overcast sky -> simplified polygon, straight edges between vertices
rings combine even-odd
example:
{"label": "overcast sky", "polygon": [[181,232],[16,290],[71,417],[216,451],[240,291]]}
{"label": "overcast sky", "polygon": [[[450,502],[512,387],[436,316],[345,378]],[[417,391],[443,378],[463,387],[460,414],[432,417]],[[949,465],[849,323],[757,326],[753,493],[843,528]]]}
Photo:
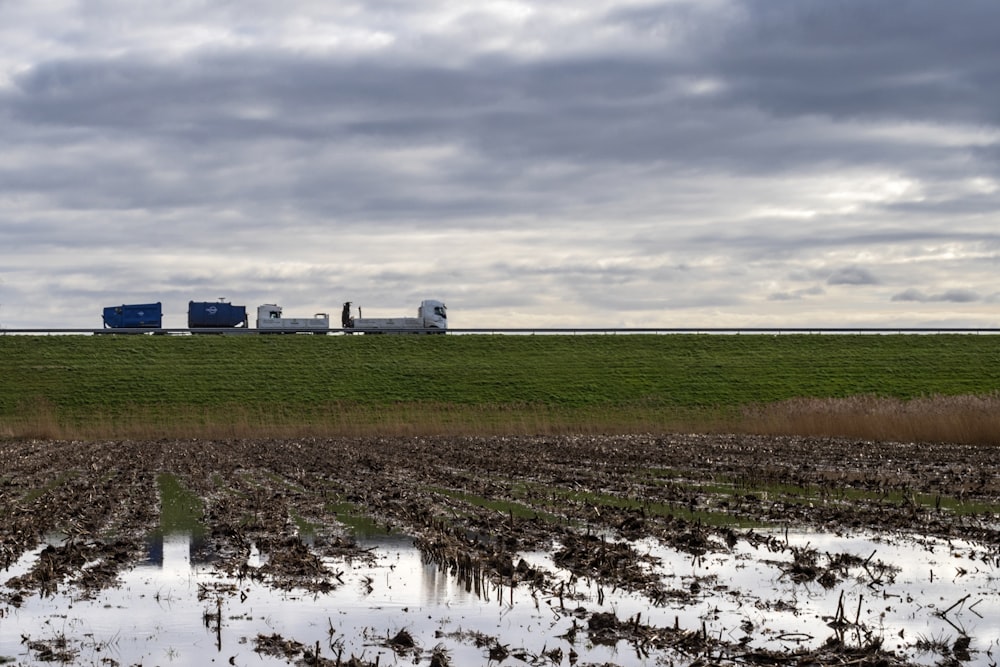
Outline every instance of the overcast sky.
{"label": "overcast sky", "polygon": [[1000,174],[1000,4],[993,0],[873,2],[869,0],[452,1],[198,0],[146,3],[122,0],[0,0],[0,327],[100,327],[103,306],[160,300],[167,326],[186,326],[187,301],[224,298],[239,304],[281,303],[289,316],[337,312],[350,299],[371,316],[411,315],[424,297],[446,301],[452,327],[921,326],[1000,327]]}

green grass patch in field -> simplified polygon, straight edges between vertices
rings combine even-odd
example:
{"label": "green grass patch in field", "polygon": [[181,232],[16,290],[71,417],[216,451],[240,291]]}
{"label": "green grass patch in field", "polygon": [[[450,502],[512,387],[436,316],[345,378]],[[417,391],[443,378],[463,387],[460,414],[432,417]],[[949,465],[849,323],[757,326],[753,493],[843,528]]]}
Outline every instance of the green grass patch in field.
{"label": "green grass patch in field", "polygon": [[327,502],[326,510],[336,515],[338,521],[350,530],[356,539],[369,539],[382,537],[392,534],[391,528],[387,525],[379,522],[357,505],[346,501]]}
{"label": "green grass patch in field", "polygon": [[204,526],[202,522],[203,512],[203,506],[199,497],[184,487],[175,475],[168,473],[163,473],[157,476],[157,482],[160,498],[160,532],[165,535],[183,533],[199,536],[204,532]]}
{"label": "green grass patch in field", "polygon": [[515,501],[490,499],[482,496],[461,491],[439,487],[429,487],[428,490],[462,502],[472,506],[496,511],[498,520],[511,517],[527,520],[541,520],[547,523],[560,523],[559,519],[555,516]]}
{"label": "green grass patch in field", "polygon": [[598,509],[605,508],[632,510],[641,510],[649,516],[670,517],[714,527],[729,527],[748,528],[765,527],[761,522],[747,519],[735,514],[719,511],[695,509],[681,503],[663,503],[640,498],[629,498],[591,491],[581,491],[562,488],[545,487],[549,494],[561,500],[590,506]]}
{"label": "green grass patch in field", "polygon": [[906,490],[893,490],[875,491],[846,487],[830,488],[769,483],[752,483],[745,480],[720,480],[714,483],[690,483],[690,489],[719,497],[729,496],[737,500],[741,497],[752,496],[761,501],[777,501],[790,504],[802,504],[809,505],[842,502],[850,504],[864,503],[907,506],[926,511],[943,511],[962,516],[988,516],[1000,514],[1000,506],[984,503],[964,501],[960,499],[938,494],[918,493]]}
{"label": "green grass patch in field", "polygon": [[[23,495],[21,502],[24,504],[29,504],[42,497],[46,494],[74,477],[76,473],[70,472],[63,472],[40,488],[30,490]],[[6,506],[3,513],[6,514]]]}
{"label": "green grass patch in field", "polygon": [[316,524],[311,522],[296,512],[291,512],[290,517],[296,526],[298,534],[302,537],[308,538],[313,536],[317,533],[319,526]]}

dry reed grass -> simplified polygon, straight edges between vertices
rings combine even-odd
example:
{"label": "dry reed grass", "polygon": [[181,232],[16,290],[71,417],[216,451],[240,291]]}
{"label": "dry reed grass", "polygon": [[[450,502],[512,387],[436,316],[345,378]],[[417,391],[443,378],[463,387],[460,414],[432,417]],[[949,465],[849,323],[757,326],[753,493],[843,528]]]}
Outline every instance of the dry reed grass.
{"label": "dry reed grass", "polygon": [[150,440],[165,438],[203,438],[210,439],[390,436],[533,435],[693,432],[843,437],[880,441],[911,441],[981,444],[1000,444],[1000,395],[981,396],[937,396],[908,400],[870,396],[829,399],[799,399],[734,409],[672,411],[649,407],[580,409],[531,404],[517,405],[471,405],[404,403],[383,405],[333,403],[309,408],[228,406],[211,408],[166,409],[139,405],[118,414],[95,414],[74,418],[63,417],[45,400],[21,408],[17,416],[0,422],[0,438],[67,439],[96,440],[115,438]]}
{"label": "dry reed grass", "polygon": [[879,441],[919,442],[944,442],[994,445],[1000,443],[1000,394],[982,396],[932,396],[906,400],[866,395],[843,398],[812,399],[804,398],[745,408],[732,425],[732,431],[768,435],[836,436]]}
{"label": "dry reed grass", "polygon": [[506,405],[471,405],[408,403],[384,405],[334,403],[303,408],[234,405],[216,408],[136,406],[114,414],[90,413],[83,417],[61,417],[47,400],[22,405],[16,416],[0,422],[0,437],[12,438],[100,440],[118,438],[153,440],[163,438],[268,438],[388,436],[535,435],[634,433],[680,430],[696,432],[706,419],[698,417],[692,418],[647,407],[587,409],[556,407],[540,404]]}

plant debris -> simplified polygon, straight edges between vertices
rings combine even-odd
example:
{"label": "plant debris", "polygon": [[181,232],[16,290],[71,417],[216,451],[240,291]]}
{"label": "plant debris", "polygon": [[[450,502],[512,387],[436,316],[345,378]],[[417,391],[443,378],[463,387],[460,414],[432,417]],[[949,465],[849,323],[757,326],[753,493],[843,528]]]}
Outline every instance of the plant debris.
{"label": "plant debris", "polygon": [[[0,441],[0,568],[6,569],[32,549],[39,552],[30,570],[2,582],[0,604],[16,607],[32,595],[48,596],[68,589],[85,598],[116,585],[120,573],[140,561],[146,538],[160,529],[159,475],[169,474],[196,499],[193,531],[199,535],[199,556],[238,582],[252,580],[277,589],[322,595],[343,586],[343,570],[330,564],[371,561],[372,553],[355,542],[349,525],[352,515],[362,516],[380,530],[411,535],[427,563],[437,563],[475,593],[525,588],[573,622],[560,647],[533,654],[520,647],[516,637],[461,636],[483,651],[483,660],[500,662],[513,658],[532,664],[576,662],[573,642],[583,638],[595,645],[630,644],[641,656],[668,651],[693,663],[904,665],[841,608],[830,620],[831,636],[788,651],[753,648],[753,635],[768,629],[749,622],[730,637],[711,636],[699,627],[654,627],[640,614],[627,618],[583,607],[574,589],[521,557],[527,551],[546,551],[558,567],[605,590],[631,591],[646,597],[651,606],[691,604],[712,592],[713,581],[696,577],[668,587],[654,557],[636,545],[651,539],[698,560],[745,545],[796,585],[832,588],[851,577],[875,593],[891,583],[899,568],[872,553],[868,558],[792,545],[765,526],[906,532],[918,536],[971,539],[1000,554],[1000,455],[997,448],[943,444],[881,443],[814,438],[713,435],[618,436],[389,438],[111,442]],[[257,635],[252,644],[259,654],[310,664],[367,664],[364,657],[337,655],[274,633]],[[410,660],[445,667],[454,661],[443,647],[426,648],[406,629],[382,635],[381,645]],[[241,594],[239,585],[202,591],[208,604],[204,623],[218,634],[224,624],[220,599]],[[26,646],[39,661],[72,662],[72,644],[26,638]],[[942,644],[941,653],[962,661],[977,648],[961,638]]]}

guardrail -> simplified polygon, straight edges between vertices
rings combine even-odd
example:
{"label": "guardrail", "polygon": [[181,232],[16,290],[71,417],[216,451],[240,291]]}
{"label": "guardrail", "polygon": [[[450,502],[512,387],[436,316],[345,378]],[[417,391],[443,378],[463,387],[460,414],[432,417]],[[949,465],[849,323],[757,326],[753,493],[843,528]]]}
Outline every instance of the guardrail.
{"label": "guardrail", "polygon": [[[677,334],[765,334],[776,335],[799,334],[984,334],[1000,334],[1000,328],[946,327],[684,327],[606,328],[575,327],[571,328],[454,328],[446,330],[448,334],[488,335],[504,334],[519,335],[564,335]],[[316,334],[320,335],[444,333],[432,330],[418,331],[411,329],[340,329],[332,328],[327,330],[305,329],[278,330],[249,328],[207,328],[194,330],[182,328],[91,329],[53,328],[20,328],[0,329],[0,335],[191,335],[213,334],[234,335]]]}
{"label": "guardrail", "polygon": [[1000,334],[1000,329],[996,328],[903,327],[674,327],[670,328],[539,328],[449,329],[448,333],[493,334],[601,334],[605,335],[626,334],[770,334],[774,335],[789,334],[939,334],[944,333],[967,334]]}

